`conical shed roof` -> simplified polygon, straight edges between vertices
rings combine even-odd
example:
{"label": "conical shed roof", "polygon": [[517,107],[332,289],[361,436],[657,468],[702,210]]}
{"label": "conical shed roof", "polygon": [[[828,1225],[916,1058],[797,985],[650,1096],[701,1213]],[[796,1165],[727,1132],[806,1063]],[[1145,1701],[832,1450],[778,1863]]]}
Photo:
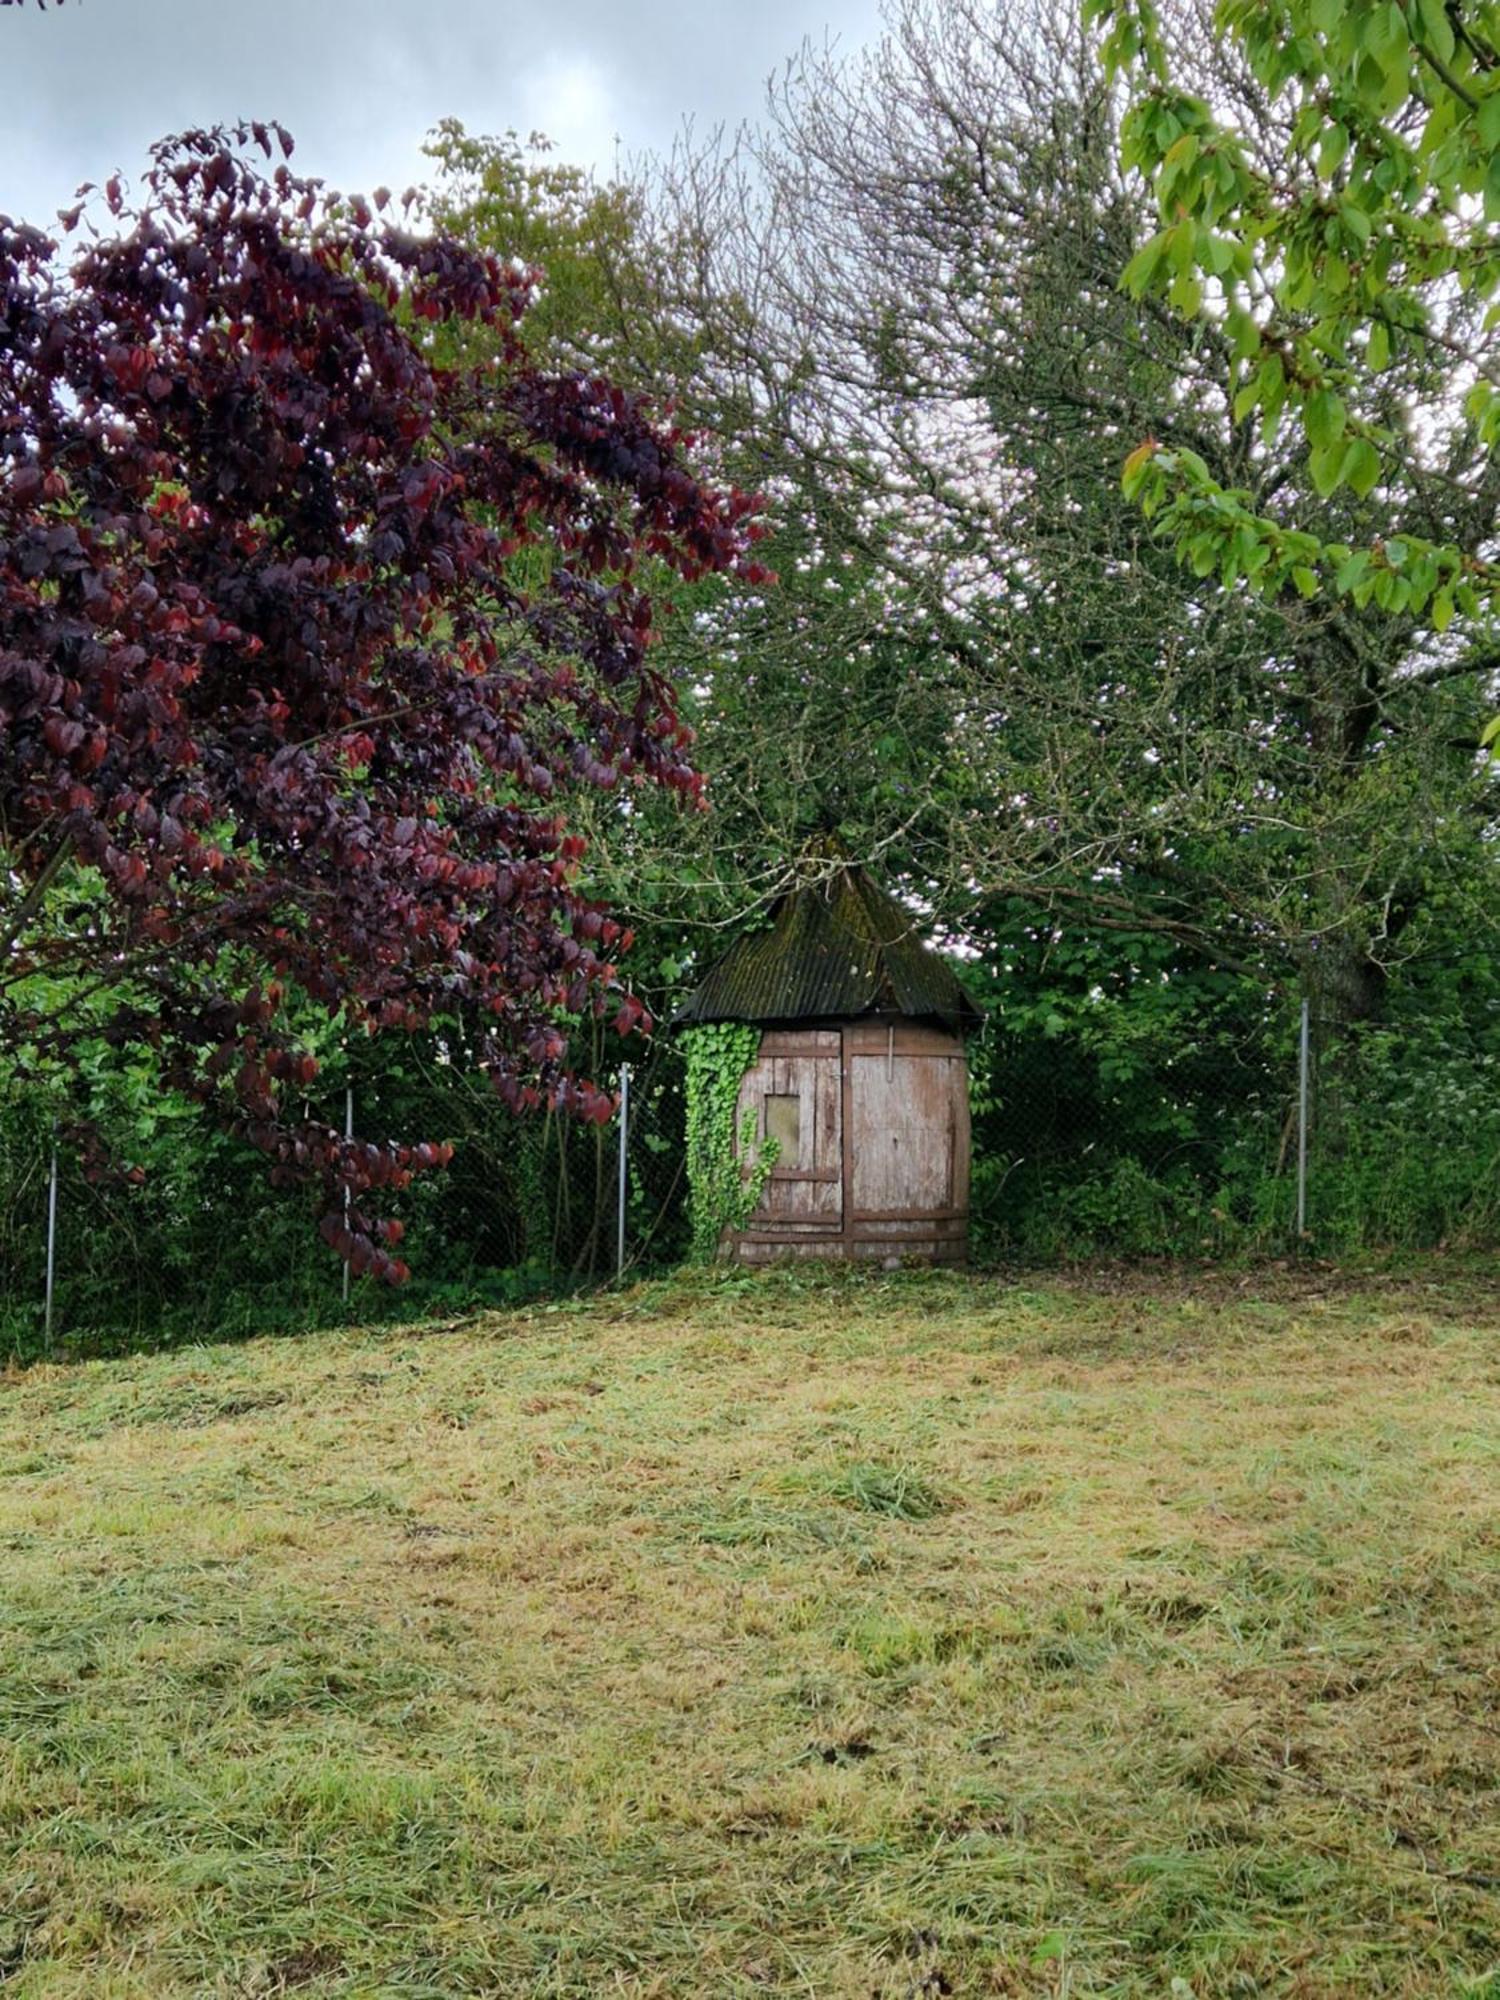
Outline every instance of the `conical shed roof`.
{"label": "conical shed roof", "polygon": [[675,1018],[676,1026],[732,1020],[759,1023],[851,1018],[876,1011],[932,1019],[959,1030],[973,1026],[981,1018],[947,963],[917,938],[911,916],[857,866],[847,866],[783,896],[772,908],[770,929],[742,937],[719,959]]}

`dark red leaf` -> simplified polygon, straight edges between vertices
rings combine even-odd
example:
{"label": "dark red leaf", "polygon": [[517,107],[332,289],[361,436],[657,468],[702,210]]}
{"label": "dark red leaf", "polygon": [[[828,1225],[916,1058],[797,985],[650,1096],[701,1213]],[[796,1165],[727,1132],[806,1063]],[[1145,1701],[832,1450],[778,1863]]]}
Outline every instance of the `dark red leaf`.
{"label": "dark red leaf", "polygon": [[[192,131],[157,148],[138,210],[116,175],[104,192],[118,230],[67,264],[50,240],[22,229],[0,237],[0,411],[21,454],[0,485],[0,816],[23,896],[62,851],[94,877],[88,927],[41,926],[24,942],[39,985],[65,996],[111,960],[132,964],[133,996],[102,1029],[113,1046],[156,1049],[164,1078],[262,1151],[278,1180],[318,1184],[324,1240],[356,1270],[399,1283],[398,1226],[357,1216],[362,1197],[450,1163],[448,1143],[356,1144],[302,1115],[319,1069],[289,1025],[311,1008],[355,1034],[417,1033],[440,1019],[517,1111],[552,1101],[586,1119],[609,1117],[608,1095],[566,1076],[555,1007],[585,1015],[617,981],[603,955],[626,943],[617,925],[572,890],[584,844],[566,826],[572,796],[629,775],[693,794],[671,683],[644,671],[651,605],[631,577],[640,568],[748,570],[756,503],[699,483],[676,436],[617,386],[534,368],[521,324],[537,280],[459,242],[417,234],[276,165],[268,180],[248,156],[292,144],[278,126],[251,122],[234,133]],[[78,1043],[68,1016],[0,1015],[0,1070],[25,1036],[65,1060]],[[453,322],[482,362],[438,367],[414,322]],[[524,601],[514,591],[517,558],[547,550]],[[622,1032],[650,1022],[628,998],[617,1010]]]}

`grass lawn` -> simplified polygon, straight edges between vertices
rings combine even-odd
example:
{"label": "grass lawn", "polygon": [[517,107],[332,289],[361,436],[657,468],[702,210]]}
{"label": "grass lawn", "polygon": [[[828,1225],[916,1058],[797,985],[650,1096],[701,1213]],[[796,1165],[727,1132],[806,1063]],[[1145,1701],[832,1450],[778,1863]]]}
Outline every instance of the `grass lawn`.
{"label": "grass lawn", "polygon": [[1421,1273],[1359,1291],[1326,1279],[1035,1281],[776,1273],[694,1279],[432,1331],[351,1332],[46,1369],[0,1382],[0,1993],[35,1996],[508,1996],[1369,1995],[1500,1995],[1500,1287]]}

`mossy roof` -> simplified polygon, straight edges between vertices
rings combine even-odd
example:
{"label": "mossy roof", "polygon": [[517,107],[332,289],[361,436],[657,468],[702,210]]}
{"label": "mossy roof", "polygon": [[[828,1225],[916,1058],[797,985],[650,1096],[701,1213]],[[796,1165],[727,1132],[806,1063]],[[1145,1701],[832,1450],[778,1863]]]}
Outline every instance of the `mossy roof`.
{"label": "mossy roof", "polygon": [[948,963],[919,939],[912,916],[859,867],[850,865],[784,895],[772,906],[769,928],[743,935],[712,967],[676,1017],[676,1026],[733,1020],[754,1023],[844,1019],[876,1012],[936,1020],[958,1031],[975,1025],[980,1017]]}

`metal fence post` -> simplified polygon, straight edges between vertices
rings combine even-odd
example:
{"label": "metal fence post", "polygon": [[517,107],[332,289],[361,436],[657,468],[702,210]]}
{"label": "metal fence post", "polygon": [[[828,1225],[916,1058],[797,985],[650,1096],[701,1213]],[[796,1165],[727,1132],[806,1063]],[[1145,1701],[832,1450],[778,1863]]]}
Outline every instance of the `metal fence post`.
{"label": "metal fence post", "polygon": [[[352,1142],[354,1134],[354,1095],[352,1082],[346,1085],[345,1124],[345,1142]],[[350,1264],[347,1254],[343,1261],[342,1284],[342,1302],[347,1305],[350,1294]],[[343,1201],[345,1230],[348,1230],[351,1211],[351,1193],[346,1179]]]}
{"label": "metal fence post", "polygon": [[1305,996],[1301,1001],[1299,1054],[1297,1185],[1297,1235],[1299,1243],[1305,1238],[1307,1217],[1307,1177],[1310,1055],[1310,1003]]}
{"label": "metal fence post", "polygon": [[58,1155],[55,1127],[51,1147],[46,1245],[45,1299],[44,1320],[44,1351],[51,1354],[54,1310],[56,1227],[58,1192]]}
{"label": "metal fence post", "polygon": [[626,1222],[628,1171],[629,1092],[630,1066],[622,1063],[620,1072],[618,1178],[616,1232],[616,1277],[623,1276],[626,1252]]}

